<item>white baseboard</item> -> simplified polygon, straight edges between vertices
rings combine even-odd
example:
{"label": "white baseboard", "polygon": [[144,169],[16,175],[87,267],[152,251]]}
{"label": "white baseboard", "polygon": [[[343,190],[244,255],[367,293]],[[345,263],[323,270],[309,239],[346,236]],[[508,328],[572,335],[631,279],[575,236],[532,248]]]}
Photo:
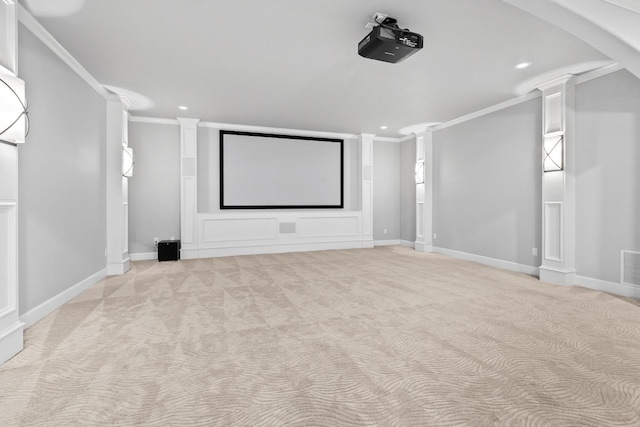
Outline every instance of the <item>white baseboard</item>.
{"label": "white baseboard", "polygon": [[621,283],[612,282],[580,276],[576,276],[576,285],[587,288],[626,297],[640,298],[640,288]]}
{"label": "white baseboard", "polygon": [[521,273],[538,276],[539,272],[538,267],[535,267],[497,259],[479,255],[462,252],[439,247],[432,247],[433,252],[457,258],[475,262],[494,267]]}
{"label": "white baseboard", "polygon": [[374,246],[395,246],[400,245],[400,240],[375,240],[374,242]]}
{"label": "white baseboard", "polygon": [[216,257],[233,256],[298,252],[347,249],[364,248],[373,248],[373,241],[357,240],[352,241],[331,242],[319,243],[291,244],[268,245],[262,246],[245,246],[217,248],[181,249],[181,259],[211,258]]}
{"label": "white baseboard", "polygon": [[54,311],[69,301],[107,276],[107,269],[105,268],[69,288],[32,309],[20,316],[20,320],[25,323],[25,329]]}
{"label": "white baseboard", "polygon": [[12,326],[0,333],[0,365],[13,357],[23,349],[23,335],[24,323],[21,321],[17,321]]}
{"label": "white baseboard", "polygon": [[131,261],[140,261],[153,260],[157,260],[158,258],[157,252],[150,252],[146,253],[134,253],[130,254],[130,257]]}
{"label": "white baseboard", "polygon": [[400,240],[400,244],[401,246],[410,248],[415,249],[415,242],[411,241],[404,240]]}

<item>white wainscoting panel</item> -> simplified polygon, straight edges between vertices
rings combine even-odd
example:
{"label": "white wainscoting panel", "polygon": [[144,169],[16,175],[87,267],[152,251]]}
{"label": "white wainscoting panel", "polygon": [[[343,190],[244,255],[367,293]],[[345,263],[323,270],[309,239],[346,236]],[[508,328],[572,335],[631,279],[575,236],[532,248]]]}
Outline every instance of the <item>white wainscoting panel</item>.
{"label": "white wainscoting panel", "polygon": [[182,244],[189,244],[196,243],[197,239],[196,232],[196,227],[197,215],[195,211],[197,204],[196,196],[197,192],[196,183],[196,178],[188,177],[183,177],[183,194],[184,202],[182,206],[182,223],[183,227],[182,232]]}
{"label": "white wainscoting panel", "polygon": [[217,214],[198,214],[199,239],[197,247],[182,251],[183,259],[223,256],[335,249],[360,248],[364,246],[361,230],[362,211],[341,211],[303,211],[233,212]]}
{"label": "white wainscoting panel", "polygon": [[298,237],[303,238],[316,237],[354,237],[358,236],[359,216],[336,217],[311,217],[298,219]]}
{"label": "white wainscoting panel", "polygon": [[544,216],[545,250],[544,257],[548,260],[562,262],[562,202],[544,202]]}
{"label": "white wainscoting panel", "polygon": [[15,319],[11,314],[15,314],[17,307],[17,280],[16,237],[17,233],[16,212],[16,202],[0,202],[0,332],[8,328],[14,323]]}
{"label": "white wainscoting panel", "polygon": [[373,211],[372,213],[373,205],[373,185],[372,181],[362,181],[362,214],[363,212],[362,220],[362,234],[368,236],[373,236]]}
{"label": "white wainscoting panel", "polygon": [[203,234],[202,243],[218,242],[249,241],[254,240],[277,239],[278,229],[278,223],[277,218],[241,218],[235,219],[231,218],[211,219],[204,219],[202,222]]}

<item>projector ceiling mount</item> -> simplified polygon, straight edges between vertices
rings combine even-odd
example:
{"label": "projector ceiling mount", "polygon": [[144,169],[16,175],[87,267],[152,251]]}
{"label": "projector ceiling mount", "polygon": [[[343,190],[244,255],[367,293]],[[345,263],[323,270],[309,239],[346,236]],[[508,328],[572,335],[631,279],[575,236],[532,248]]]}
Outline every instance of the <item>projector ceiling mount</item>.
{"label": "projector ceiling mount", "polygon": [[423,47],[423,37],[406,29],[399,28],[397,20],[386,14],[377,12],[373,16],[375,23],[369,23],[364,26],[372,31],[358,44],[358,52],[360,56],[367,58],[390,63],[397,63],[405,59],[419,50]]}

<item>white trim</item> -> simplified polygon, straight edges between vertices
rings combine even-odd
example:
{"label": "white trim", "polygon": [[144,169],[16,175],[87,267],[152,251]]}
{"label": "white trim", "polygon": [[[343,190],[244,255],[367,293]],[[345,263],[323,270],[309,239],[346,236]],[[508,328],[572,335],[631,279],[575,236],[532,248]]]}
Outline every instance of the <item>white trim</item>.
{"label": "white trim", "polygon": [[547,81],[540,83],[536,85],[537,89],[543,92],[547,90],[552,89],[558,86],[566,86],[571,79],[576,76],[572,74],[564,74],[553,78]]}
{"label": "white trim", "polygon": [[373,248],[373,241],[361,240],[349,240],[332,242],[292,244],[260,245],[256,245],[236,247],[204,248],[200,249],[181,249],[181,259],[190,259],[207,258],[231,256],[269,254],[296,252],[321,251],[328,250]]}
{"label": "white trim", "polygon": [[13,325],[0,333],[0,365],[13,357],[23,349],[23,331],[25,326],[22,321],[16,321]]}
{"label": "white trim", "polygon": [[407,135],[400,138],[398,138],[398,142],[404,142],[409,141],[415,138],[416,136],[416,135],[412,133],[412,134]]}
{"label": "white trim", "polygon": [[138,261],[157,260],[158,256],[157,252],[148,252],[146,253],[134,253],[130,254],[130,258],[132,262]]}
{"label": "white trim", "polygon": [[404,240],[401,239],[400,242],[400,246],[406,247],[414,249],[415,247],[415,242]]}
{"label": "white trim", "polygon": [[374,142],[379,142],[394,143],[398,143],[400,142],[400,138],[386,137],[381,137],[375,136],[374,138]]}
{"label": "white trim", "polygon": [[582,276],[576,276],[576,285],[587,288],[600,291],[627,297],[640,298],[640,288],[620,283],[611,282]]}
{"label": "white trim", "polygon": [[328,137],[333,138],[354,139],[359,136],[355,134],[338,133],[322,131],[317,131],[294,129],[246,125],[209,122],[199,122],[197,127],[202,127],[228,130],[263,133],[274,133],[301,136],[305,136]]}
{"label": "white trim", "polygon": [[560,269],[542,265],[538,268],[539,270],[539,280],[542,282],[564,286],[574,286],[576,283],[576,270],[572,270]]}
{"label": "white trim", "polygon": [[94,89],[107,101],[120,101],[120,97],[106,90],[103,85],[96,80],[60,43],[20,4],[18,3],[18,20],[55,54]]}
{"label": "white trim", "polygon": [[82,292],[88,289],[107,276],[107,269],[105,268],[90,276],[39,305],[20,316],[20,320],[25,324],[26,329],[74,298]]}
{"label": "white trim", "polygon": [[432,131],[436,131],[450,127],[471,120],[496,112],[540,97],[541,97],[541,92],[537,91],[533,91],[526,94],[491,106],[460,117],[441,124],[430,128]]}
{"label": "white trim", "polygon": [[413,244],[415,251],[423,253],[430,253],[434,252],[433,247],[432,245],[417,241]]}
{"label": "white trim", "polygon": [[538,276],[539,271],[537,267],[530,266],[484,256],[438,247],[433,247],[433,252],[445,255],[494,267],[507,270],[531,275]]}
{"label": "white trim", "polygon": [[400,241],[401,240],[374,240],[374,245],[375,247],[380,246],[396,246],[401,244]]}
{"label": "white trim", "polygon": [[107,267],[107,275],[111,276],[114,275],[122,275],[126,273],[130,268],[130,262],[132,258],[128,257],[121,262],[108,264]]}
{"label": "white trim", "polygon": [[129,121],[131,122],[148,123],[153,124],[157,124],[174,125],[179,126],[180,122],[176,119],[157,118],[151,117],[137,116],[129,115]]}
{"label": "white trim", "polygon": [[577,76],[576,80],[576,84],[584,83],[604,76],[624,69],[626,68],[617,63],[613,63],[604,67],[581,74]]}

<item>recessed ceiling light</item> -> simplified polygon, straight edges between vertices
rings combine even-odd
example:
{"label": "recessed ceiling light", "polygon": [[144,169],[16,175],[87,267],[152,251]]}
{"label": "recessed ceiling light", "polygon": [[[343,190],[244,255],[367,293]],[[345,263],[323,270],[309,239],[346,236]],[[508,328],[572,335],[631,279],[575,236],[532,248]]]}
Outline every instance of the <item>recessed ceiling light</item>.
{"label": "recessed ceiling light", "polygon": [[183,107],[182,105],[177,107],[181,110],[188,110],[188,107],[184,106]]}
{"label": "recessed ceiling light", "polygon": [[522,62],[515,65],[514,68],[519,70],[527,68],[532,65],[532,62],[528,61],[524,61],[526,62]]}
{"label": "recessed ceiling light", "polygon": [[389,127],[387,126],[380,126],[380,129],[385,130]]}

